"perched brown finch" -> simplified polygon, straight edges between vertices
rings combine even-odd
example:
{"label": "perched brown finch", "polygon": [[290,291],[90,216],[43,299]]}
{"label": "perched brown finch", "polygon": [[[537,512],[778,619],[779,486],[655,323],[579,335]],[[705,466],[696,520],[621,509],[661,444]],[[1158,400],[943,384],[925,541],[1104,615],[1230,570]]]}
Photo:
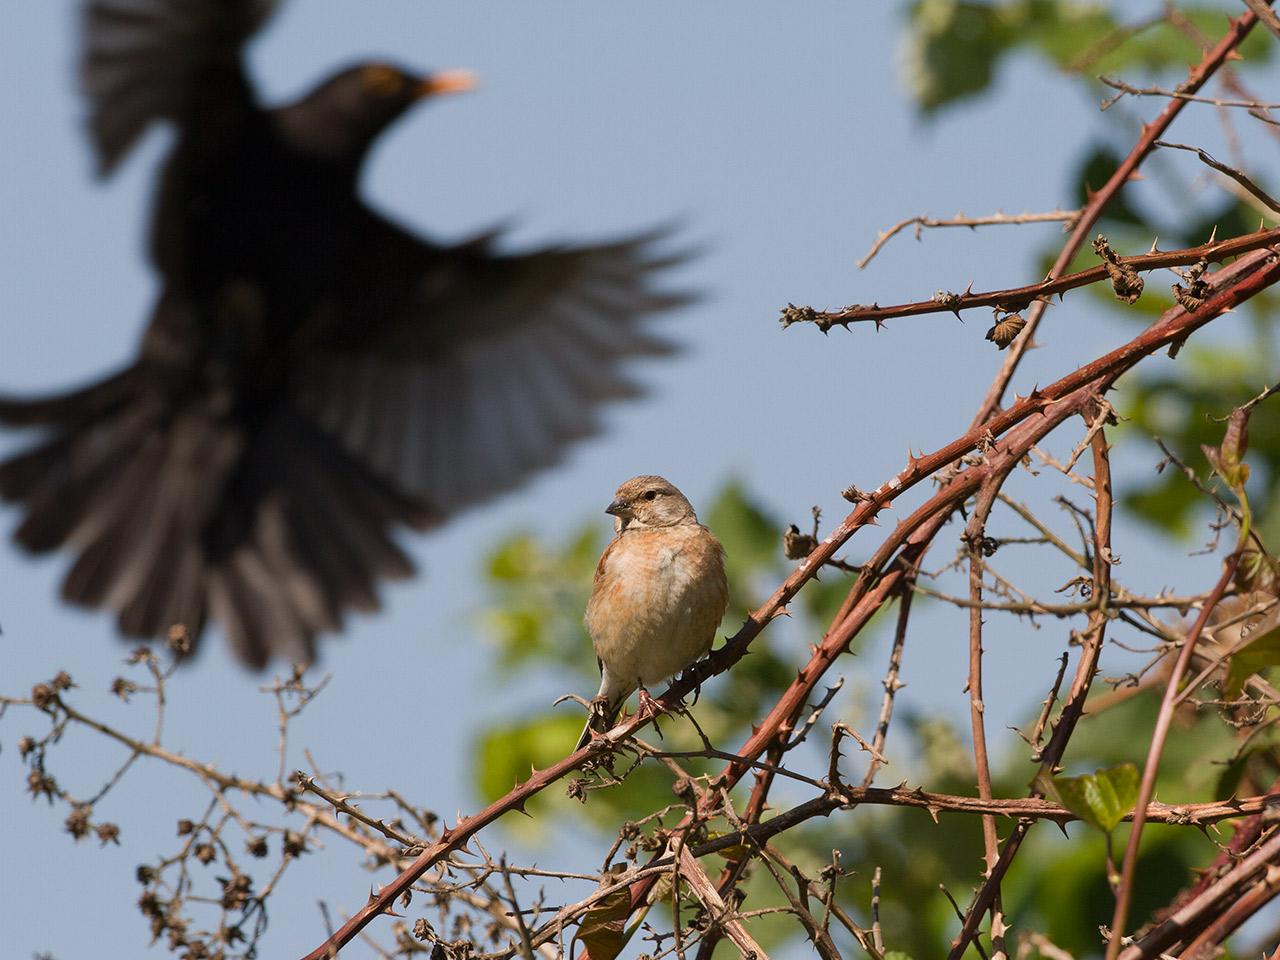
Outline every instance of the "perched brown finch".
{"label": "perched brown finch", "polygon": [[582,748],[590,739],[592,730],[607,731],[630,693],[678,673],[708,651],[729,602],[723,548],[714,535],[699,522],[691,504],[675,486],[659,476],[639,476],[621,484],[606,512],[614,515],[616,535],[600,557],[584,619],[597,656],[602,678],[591,717],[577,745]]}

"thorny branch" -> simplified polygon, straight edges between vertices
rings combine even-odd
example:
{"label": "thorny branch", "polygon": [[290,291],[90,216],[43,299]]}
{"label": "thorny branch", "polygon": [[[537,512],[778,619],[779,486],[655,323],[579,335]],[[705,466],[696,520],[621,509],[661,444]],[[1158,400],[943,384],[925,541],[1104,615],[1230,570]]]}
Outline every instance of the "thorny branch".
{"label": "thorny branch", "polygon": [[[824,837],[859,822],[861,806],[980,818],[983,868],[967,908],[952,900],[961,923],[949,955],[1008,956],[1000,889],[1029,831],[1038,821],[1077,822],[1083,813],[1045,796],[1082,717],[1106,709],[1103,697],[1090,698],[1109,630],[1130,629],[1155,649],[1131,683],[1166,689],[1131,820],[1108,957],[1205,956],[1280,891],[1275,869],[1280,793],[1178,805],[1153,801],[1155,775],[1174,708],[1219,710],[1246,746],[1274,724],[1280,696],[1261,676],[1247,677],[1239,700],[1221,692],[1230,658],[1250,641],[1218,641],[1236,619],[1250,625],[1276,601],[1259,598],[1257,563],[1249,585],[1235,585],[1243,553],[1234,551],[1212,591],[1180,594],[1132,589],[1115,578],[1106,392],[1129,370],[1280,281],[1280,227],[1182,249],[1121,258],[1099,242],[1102,264],[1065,274],[1105,209],[1154,148],[1180,110],[1192,102],[1267,111],[1273,104],[1197,94],[1270,7],[1248,0],[1249,7],[1172,92],[1106,81],[1124,95],[1162,95],[1169,101],[1105,185],[1080,210],[943,220],[912,216],[881,234],[859,267],[905,229],[1062,221],[1072,230],[1045,282],[985,293],[941,294],[922,302],[824,312],[790,306],[782,319],[830,326],[990,306],[1018,320],[1000,346],[1012,346],[968,430],[934,452],[911,455],[901,471],[870,493],[847,488],[854,509],[824,537],[795,534],[787,552],[802,562],[727,642],[614,729],[524,781],[483,809],[450,825],[393,791],[359,794],[315,766],[287,780],[290,724],[320,691],[297,674],[263,689],[277,699],[279,757],[274,780],[232,775],[162,745],[165,691],[172,672],[145,650],[134,656],[150,683],[116,682],[120,697],[154,696],[157,718],[151,739],[131,735],[78,709],[65,674],[0,704],[32,708],[49,718],[47,733],[19,741],[32,795],[68,806],[67,832],[118,843],[119,827],[93,817],[137,762],[161,763],[197,779],[208,791],[207,806],[179,824],[177,852],[139,868],[142,910],[156,936],[194,960],[254,956],[266,924],[267,903],[294,863],[329,839],[354,845],[373,870],[398,872],[306,958],[332,957],[379,916],[416,909],[417,921],[390,924],[391,948],[367,941],[380,956],[468,960],[566,957],[576,936],[578,957],[612,955],[633,935],[642,938],[651,957],[707,960],[724,939],[744,957],[768,960],[757,918],[787,916],[826,960],[840,958],[845,943],[878,960],[891,950],[880,917],[881,876],[892,878],[898,864],[856,865],[875,877],[870,889],[853,895],[847,852],[833,846],[815,870],[783,845],[822,818],[830,818]],[[914,786],[874,787],[878,772],[897,760],[888,747],[917,592],[967,617],[973,796]],[[641,730],[713,677],[733,668],[810,580],[832,570],[851,576],[844,602],[796,675],[735,750],[715,742],[694,720],[700,747],[661,750],[637,739]],[[599,872],[521,865],[484,849],[481,831],[571,774],[570,793],[583,800],[596,789],[625,789],[629,773],[648,763],[670,775],[676,802],[621,826]],[[1041,773],[1027,795],[999,797],[984,718],[984,618],[1001,617],[1084,618],[1059,641],[1077,651],[1058,660],[1056,678],[1036,682],[1048,695],[1027,740]],[[1188,266],[1176,305],[1130,341],[1006,406],[1002,400],[1052,296],[1108,280],[1126,303],[1140,295],[1142,271]],[[1243,824],[1203,879],[1128,945],[1122,939],[1144,822],[1201,828],[1229,821]],[[896,598],[899,608],[877,713],[865,726],[843,711],[836,665],[874,617]],[[117,743],[126,757],[99,790],[73,794],[49,772],[50,757],[63,733],[77,725]],[[1035,454],[1055,468],[1049,475],[1091,491],[1093,508],[1070,506],[1067,535],[1002,488]],[[1073,566],[1069,596],[1059,603],[1030,592],[1002,563],[1006,551],[1040,548]],[[910,495],[915,503],[857,566],[834,556]],[[925,555],[958,511],[967,518],[958,557],[935,574],[920,568]],[[1086,424],[1074,454],[1060,462],[1041,445],[1075,416]],[[1276,204],[1247,174],[1196,152],[1274,211]],[[1009,516],[1030,527],[1030,537],[994,537],[996,518]],[[590,892],[548,901],[546,882],[589,884]],[[868,758],[859,786],[844,771],[855,743]],[[1189,631],[1158,619],[1166,609],[1198,614]],[[261,881],[243,859],[263,859],[279,851]],[[965,596],[945,586],[954,571],[968,573]],[[1249,533],[1250,551],[1271,561],[1255,530]],[[212,881],[200,869],[216,861],[227,875]],[[1090,451],[1090,474],[1076,473],[1076,458]],[[711,774],[690,775],[683,762],[700,761]],[[1045,956],[1063,952],[1033,932]],[[927,478],[938,486],[926,494],[911,493]],[[746,802],[735,790],[753,773]],[[1226,516],[1247,526],[1247,507]],[[653,906],[670,921],[645,920]],[[1227,616],[1223,600],[1245,604]]]}

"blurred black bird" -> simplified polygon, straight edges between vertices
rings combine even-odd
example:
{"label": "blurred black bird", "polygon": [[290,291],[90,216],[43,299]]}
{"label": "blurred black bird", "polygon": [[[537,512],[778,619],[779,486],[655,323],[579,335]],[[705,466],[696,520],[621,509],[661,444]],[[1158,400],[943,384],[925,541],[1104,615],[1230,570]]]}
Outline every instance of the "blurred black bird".
{"label": "blurred black bird", "polygon": [[0,398],[0,423],[43,430],[34,445],[0,465],[0,496],[26,509],[14,538],[35,553],[67,546],[77,554],[61,589],[69,602],[113,610],[124,635],[155,638],[180,623],[197,639],[208,619],[219,620],[242,662],[260,668],[274,655],[298,663],[312,659],[317,632],[339,630],[347,609],[376,610],[378,580],[412,575],[413,565],[392,537],[400,526],[422,529],[517,484],[558,457],[567,441],[594,433],[599,402],[638,393],[619,368],[625,358],[671,349],[641,326],[645,315],[686,301],[651,289],[653,273],[677,260],[655,255],[656,233],[599,246],[561,246],[516,256],[497,253],[492,233],[454,247],[431,244],[372,211],[358,197],[359,172],[368,148],[390,124],[423,98],[470,87],[470,75],[455,70],[421,77],[392,65],[366,62],[338,72],[296,103],[272,109],[259,106],[244,69],[242,48],[276,6],[266,0],[87,0],[81,75],[100,172],[109,174],[153,121],[169,120],[178,132],[155,197],[149,254],[163,284],[134,363],[85,388],[43,399]]}

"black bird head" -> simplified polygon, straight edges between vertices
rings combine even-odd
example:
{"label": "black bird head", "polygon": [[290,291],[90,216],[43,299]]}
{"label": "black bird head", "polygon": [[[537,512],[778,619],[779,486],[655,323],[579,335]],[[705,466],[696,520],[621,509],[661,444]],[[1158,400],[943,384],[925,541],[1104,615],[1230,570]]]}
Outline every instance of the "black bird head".
{"label": "black bird head", "polygon": [[475,74],[465,70],[446,70],[422,76],[387,63],[367,62],[346,68],[323,82],[301,100],[277,112],[280,125],[288,138],[307,152],[332,160],[358,163],[377,137],[413,105],[429,97],[473,89],[476,84]]}

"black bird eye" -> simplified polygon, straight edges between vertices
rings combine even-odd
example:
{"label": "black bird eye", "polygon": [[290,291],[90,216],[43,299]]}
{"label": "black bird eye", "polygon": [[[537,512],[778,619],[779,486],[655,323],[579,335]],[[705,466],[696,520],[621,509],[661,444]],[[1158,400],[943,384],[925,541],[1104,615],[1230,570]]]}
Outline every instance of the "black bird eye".
{"label": "black bird eye", "polygon": [[391,97],[399,95],[405,86],[405,78],[393,68],[378,64],[372,64],[364,67],[361,72],[361,81],[366,91],[378,97]]}
{"label": "black bird eye", "polygon": [[649,501],[654,500],[658,494],[656,490],[649,490],[644,494],[644,498]]}

